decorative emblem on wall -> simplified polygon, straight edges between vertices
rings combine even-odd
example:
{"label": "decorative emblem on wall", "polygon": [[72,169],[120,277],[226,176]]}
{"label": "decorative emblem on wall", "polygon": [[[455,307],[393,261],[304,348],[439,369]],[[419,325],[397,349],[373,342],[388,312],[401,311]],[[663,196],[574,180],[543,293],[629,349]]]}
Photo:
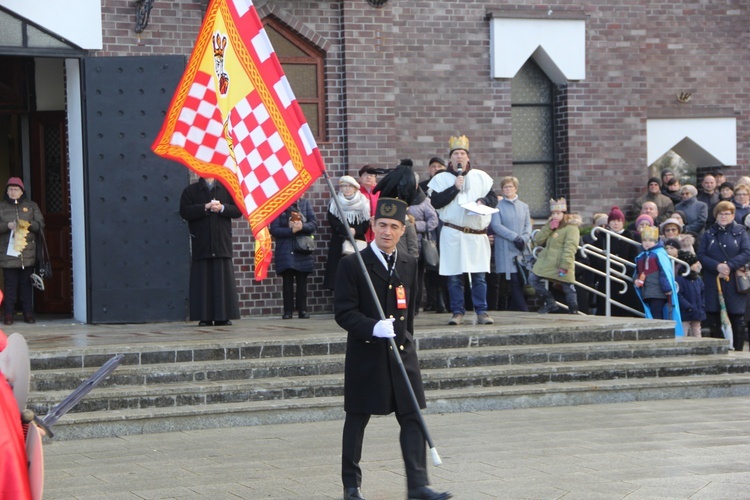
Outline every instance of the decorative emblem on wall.
{"label": "decorative emblem on wall", "polygon": [[367,0],[368,4],[374,7],[380,7],[384,6],[387,2],[389,0]]}

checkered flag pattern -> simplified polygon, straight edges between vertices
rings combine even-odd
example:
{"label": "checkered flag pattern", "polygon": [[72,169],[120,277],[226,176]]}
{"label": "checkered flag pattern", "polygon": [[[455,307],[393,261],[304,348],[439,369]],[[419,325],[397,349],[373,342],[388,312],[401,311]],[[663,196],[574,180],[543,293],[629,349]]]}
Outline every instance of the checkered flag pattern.
{"label": "checkered flag pattern", "polygon": [[186,152],[198,159],[211,164],[224,166],[234,170],[234,163],[230,155],[229,147],[224,137],[221,111],[218,106],[213,76],[199,71],[191,86],[183,108],[180,113],[170,142],[174,145],[184,148]]}
{"label": "checkered flag pattern", "polygon": [[248,212],[254,211],[258,206],[262,205],[278,192],[282,186],[288,185],[298,174],[277,129],[257,92],[251,92],[232,109],[229,119],[231,126],[235,155],[239,168],[243,190],[246,194],[245,202]]}

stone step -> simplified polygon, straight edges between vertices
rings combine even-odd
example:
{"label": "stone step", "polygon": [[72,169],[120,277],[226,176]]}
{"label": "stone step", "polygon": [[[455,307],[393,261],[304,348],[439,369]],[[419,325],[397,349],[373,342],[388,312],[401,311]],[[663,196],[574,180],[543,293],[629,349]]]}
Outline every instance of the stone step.
{"label": "stone step", "polygon": [[[116,354],[124,354],[122,366],[227,360],[236,359],[256,359],[344,354],[346,349],[346,333],[341,331],[337,333],[298,339],[269,339],[241,341],[207,341],[184,343],[167,341],[157,344],[139,344],[104,346],[71,347],[52,349],[34,349],[30,354],[32,372],[45,370],[91,368],[98,368]],[[675,338],[673,327],[667,321],[654,321],[646,327],[642,324],[630,324],[625,317],[621,322],[601,327],[577,324],[567,326],[564,318],[556,324],[537,326],[530,330],[524,324],[515,327],[507,322],[503,325],[474,327],[468,326],[461,329],[426,328],[419,331],[416,339],[419,351],[465,347],[480,347],[510,345],[540,345],[597,342],[632,341]]]}
{"label": "stone step", "polygon": [[[481,347],[437,348],[419,352],[422,369],[433,368],[467,366],[504,365],[597,359],[611,359],[714,354],[727,352],[726,340],[718,339],[690,339],[681,340],[663,339],[636,341],[586,342],[548,345],[542,350],[534,344]],[[190,362],[138,365],[122,365],[109,377],[101,383],[99,387],[134,385],[142,385],[256,379],[344,373],[344,354],[330,354],[275,358]],[[33,372],[31,390],[35,392],[73,390],[95,371],[94,367],[85,369],[41,370]]]}
{"label": "stone step", "polygon": [[[647,400],[750,396],[750,374],[732,374],[664,377],[658,378],[619,379],[487,387],[477,387],[427,391],[427,414],[587,404],[595,404]],[[157,407],[145,409],[125,409],[102,412],[68,413],[54,427],[55,439],[62,440],[108,437],[226,427],[343,419],[343,396],[189,406]]]}
{"label": "stone step", "polygon": [[[696,375],[712,375],[726,373],[750,373],[750,356],[712,355],[701,356],[687,355],[666,358],[601,359],[584,361],[531,363],[508,366],[460,366],[423,369],[422,375],[426,391],[465,388],[557,383],[561,382]],[[71,411],[76,413],[130,409],[198,405],[209,405],[233,402],[314,398],[343,395],[344,382],[343,373],[228,381],[222,380],[167,384],[99,387],[93,391]],[[39,414],[44,414],[68,395],[69,391],[48,391],[29,395],[28,406]]]}

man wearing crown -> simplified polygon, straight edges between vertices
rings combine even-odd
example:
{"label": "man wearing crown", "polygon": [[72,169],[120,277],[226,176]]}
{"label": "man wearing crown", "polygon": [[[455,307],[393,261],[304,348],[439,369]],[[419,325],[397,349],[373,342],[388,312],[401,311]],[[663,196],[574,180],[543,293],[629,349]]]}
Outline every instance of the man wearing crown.
{"label": "man wearing crown", "polygon": [[428,184],[428,194],[443,223],[443,228],[440,234],[440,257],[439,274],[447,277],[451,311],[453,315],[448,324],[453,325],[461,325],[465,314],[463,276],[464,272],[470,274],[472,300],[478,324],[490,324],[495,323],[487,313],[487,288],[485,276],[490,270],[490,245],[486,230],[492,217],[488,214],[479,214],[461,206],[471,202],[494,208],[498,205],[498,197],[492,189],[493,181],[488,174],[471,166],[469,155],[469,141],[466,135],[449,139],[450,153],[448,169],[435,175]]}

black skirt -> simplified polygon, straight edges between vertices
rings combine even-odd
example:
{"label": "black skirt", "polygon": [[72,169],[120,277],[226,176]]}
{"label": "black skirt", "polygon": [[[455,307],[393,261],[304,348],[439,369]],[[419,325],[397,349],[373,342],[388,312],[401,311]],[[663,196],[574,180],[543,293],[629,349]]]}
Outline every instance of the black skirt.
{"label": "black skirt", "polygon": [[223,321],[240,318],[233,263],[230,258],[216,258],[194,261],[191,265],[189,298],[190,302],[190,320],[195,321]]}

